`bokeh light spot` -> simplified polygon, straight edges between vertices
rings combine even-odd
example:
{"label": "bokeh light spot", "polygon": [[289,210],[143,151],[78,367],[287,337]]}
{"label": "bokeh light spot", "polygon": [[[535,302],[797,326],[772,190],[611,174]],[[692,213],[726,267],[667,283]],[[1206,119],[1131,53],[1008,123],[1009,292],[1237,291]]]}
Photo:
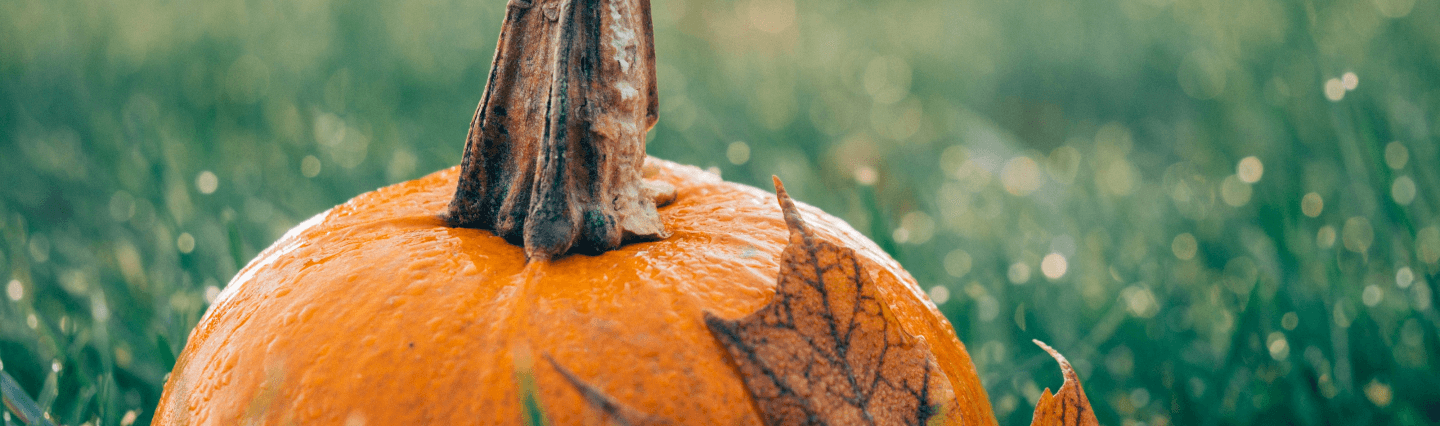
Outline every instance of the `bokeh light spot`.
{"label": "bokeh light spot", "polygon": [[1121,344],[1112,349],[1105,356],[1104,364],[1107,370],[1117,379],[1121,379],[1126,378],[1133,373],[1135,365],[1134,353],[1127,345]]}
{"label": "bokeh light spot", "polygon": [[937,286],[930,287],[928,294],[932,301],[937,305],[943,305],[950,299],[950,292],[948,288],[944,286]]}
{"label": "bokeh light spot", "polygon": [[893,230],[892,229],[891,238],[894,242],[902,244],[908,243],[910,239],[910,231],[905,228],[901,227]]}
{"label": "bokeh light spot", "polygon": [[725,154],[727,158],[733,165],[742,165],[749,161],[751,152],[748,144],[742,141],[737,141],[730,143]]}
{"label": "bokeh light spot", "polygon": [[1022,262],[1016,262],[1009,266],[1007,273],[1007,277],[1012,284],[1023,284],[1028,282],[1031,277],[1031,271],[1029,266]]}
{"label": "bokeh light spot", "polygon": [[940,167],[943,174],[951,176],[957,176],[956,173],[964,164],[969,157],[969,155],[962,145],[951,145],[942,150],[939,159]]}
{"label": "bokeh light spot", "polygon": [[901,217],[901,229],[905,230],[908,236],[908,243],[915,244],[922,244],[929,241],[933,236],[935,228],[935,222],[929,215],[921,211],[912,211]]}
{"label": "bokeh light spot", "polygon": [[1272,358],[1276,360],[1283,360],[1287,358],[1290,352],[1288,342],[1283,333],[1277,331],[1269,334],[1267,338],[1267,347]]}
{"label": "bokeh light spot", "polygon": [[1146,388],[1136,388],[1129,393],[1129,398],[1130,402],[1133,407],[1142,408],[1148,405],[1151,400],[1150,394]]}
{"label": "bokeh light spot", "polygon": [[313,155],[308,155],[301,160],[301,172],[304,177],[309,178],[314,178],[322,171],[322,165],[319,159]]}
{"label": "bokeh light spot", "polygon": [[1249,184],[1253,184],[1257,182],[1262,178],[1264,171],[1264,166],[1260,159],[1254,156],[1249,156],[1242,159],[1237,166],[1237,175],[1242,182]]}
{"label": "bokeh light spot", "polygon": [[1159,306],[1153,293],[1147,288],[1140,286],[1131,286],[1121,291],[1121,295],[1130,313],[1135,316],[1141,318],[1150,318],[1159,312]]}
{"label": "bokeh light spot", "polygon": [[[136,421],[138,417],[138,412],[132,409],[127,411],[123,416],[120,422],[120,426],[129,426],[133,425]],[[128,351],[124,353],[128,355]],[[129,358],[127,355],[125,358]]]}
{"label": "bokeh light spot", "polygon": [[1172,252],[1179,260],[1188,260],[1193,258],[1197,253],[1198,249],[1198,245],[1197,241],[1193,235],[1189,233],[1183,233],[1178,235],[1173,239],[1171,244]]}
{"label": "bokeh light spot", "polygon": [[402,148],[398,148],[393,151],[390,160],[385,166],[387,181],[402,181],[414,177],[415,169],[419,160],[414,153],[408,149]]}
{"label": "bokeh light spot", "polygon": [[1408,288],[1414,283],[1415,275],[1411,268],[1407,267],[1402,267],[1397,270],[1395,279],[1398,287],[1402,289]]}
{"label": "bokeh light spot", "polygon": [[1358,76],[1353,72],[1345,72],[1340,79],[1343,86],[1347,91],[1354,90],[1358,87]]}
{"label": "bokeh light spot", "polygon": [[972,258],[964,249],[955,249],[946,254],[943,260],[943,265],[948,275],[957,278],[965,276],[971,270],[972,264]]}
{"label": "bokeh light spot", "polygon": [[198,191],[203,194],[212,194],[218,189],[218,178],[213,172],[206,170],[198,174],[195,181],[195,184]]}
{"label": "bokeh light spot", "polygon": [[1322,213],[1324,206],[1323,198],[1317,193],[1311,192],[1302,197],[1301,204],[1302,213],[1307,216],[1312,218],[1317,217]]}
{"label": "bokeh light spot", "polygon": [[1050,253],[1043,258],[1041,265],[1042,273],[1049,279],[1054,280],[1064,276],[1068,268],[1068,263],[1065,257],[1058,253]]}
{"label": "bokeh light spot", "polygon": [[1414,181],[1408,176],[1400,176],[1392,182],[1391,193],[1392,199],[1398,204],[1405,206],[1410,205],[1415,199],[1417,191]]}
{"label": "bokeh light spot", "polygon": [[1013,195],[1020,196],[1025,196],[1034,192],[1041,186],[1042,180],[1041,172],[1038,163],[1026,156],[1018,156],[1008,161],[1001,172],[1001,179],[1006,191]]}
{"label": "bokeh light spot", "polygon": [[1408,162],[1409,156],[1409,151],[1403,144],[1397,141],[1388,143],[1385,149],[1385,160],[1387,164],[1391,169],[1398,170],[1405,167]]}
{"label": "bokeh light spot", "polygon": [[136,205],[134,197],[126,191],[117,191],[111,198],[109,205],[110,216],[117,222],[123,222],[127,221],[135,215]]}
{"label": "bokeh light spot", "polygon": [[1372,379],[1365,387],[1364,391],[1367,398],[1375,405],[1382,408],[1387,407],[1391,402],[1393,395],[1391,387],[1388,385]]}
{"label": "bokeh light spot", "polygon": [[1349,250],[1358,253],[1363,253],[1367,252],[1373,242],[1374,236],[1374,230],[1370,222],[1367,218],[1358,216],[1347,219],[1342,231],[1342,236],[1344,247]]}
{"label": "bokeh light spot", "polygon": [[97,322],[107,322],[110,315],[110,310],[102,294],[97,292],[91,294],[91,317]]}
{"label": "bokeh light spot", "polygon": [[977,317],[983,322],[988,322],[993,320],[999,315],[999,301],[992,296],[986,294],[977,300]]}
{"label": "bokeh light spot", "polygon": [[1221,186],[1221,193],[1223,201],[1230,206],[1237,207],[1243,206],[1249,203],[1253,193],[1253,189],[1249,184],[1244,182],[1234,174],[1224,179]]}
{"label": "bokeh light spot", "polygon": [[1317,231],[1316,242],[1320,248],[1328,248],[1333,247],[1337,236],[1335,229],[1330,224],[1322,227]]}
{"label": "bokeh light spot", "polygon": [[1286,330],[1294,330],[1298,325],[1298,316],[1296,312],[1288,312],[1282,316],[1281,325]]}
{"label": "bokeh light spot", "polygon": [[854,177],[857,183],[866,186],[872,186],[878,181],[878,173],[873,167],[867,166],[860,166],[855,169],[854,173]]}
{"label": "bokeh light spot", "polygon": [[183,254],[190,254],[195,248],[196,242],[193,236],[190,233],[186,232],[180,234],[176,241],[176,248]]}
{"label": "bokeh light spot", "polygon": [[1440,226],[1431,226],[1421,230],[1417,234],[1415,242],[1417,254],[1422,261],[1431,264],[1435,264],[1440,261]]}
{"label": "bokeh light spot", "polygon": [[1326,81],[1323,87],[1324,93],[1327,99],[1333,102],[1338,102],[1344,98],[1346,90],[1343,83],[1337,78],[1331,78]]}
{"label": "bokeh light spot", "polygon": [[6,295],[13,301],[18,301],[22,299],[24,295],[24,288],[22,283],[17,279],[11,279],[6,286]]}
{"label": "bokeh light spot", "polygon": [[1378,285],[1372,284],[1367,286],[1366,286],[1362,293],[1362,302],[1368,307],[1375,307],[1383,300],[1384,292]]}

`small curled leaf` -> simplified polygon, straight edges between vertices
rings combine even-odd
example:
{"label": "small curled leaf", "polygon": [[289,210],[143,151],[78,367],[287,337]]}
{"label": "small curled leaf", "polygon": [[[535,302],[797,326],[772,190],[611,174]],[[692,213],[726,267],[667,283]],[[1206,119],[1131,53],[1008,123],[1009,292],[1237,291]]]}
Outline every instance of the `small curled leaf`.
{"label": "small curled leaf", "polygon": [[1031,426],[1098,426],[1098,421],[1080,384],[1077,374],[1063,355],[1039,340],[1032,340],[1059,362],[1064,378],[1064,383],[1053,396],[1049,388],[1045,389],[1037,404]]}

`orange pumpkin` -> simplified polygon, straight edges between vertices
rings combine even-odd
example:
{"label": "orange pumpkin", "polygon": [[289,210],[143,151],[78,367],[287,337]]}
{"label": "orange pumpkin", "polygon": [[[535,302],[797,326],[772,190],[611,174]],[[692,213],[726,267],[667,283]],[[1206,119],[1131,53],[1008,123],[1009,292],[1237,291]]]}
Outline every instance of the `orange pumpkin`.
{"label": "orange pumpkin", "polygon": [[[725,181],[698,169],[651,158],[656,179],[676,186],[676,200],[658,211],[670,236],[660,241],[630,244],[596,256],[572,255],[527,264],[522,249],[484,230],[449,227],[436,216],[449,200],[459,172],[454,168],[365,194],[301,224],[260,255],[232,281],[193,332],[167,384],[155,424],[371,424],[522,424],[521,396],[516,375],[517,352],[545,355],[625,405],[684,424],[762,424],[742,379],[704,323],[704,312],[732,318],[752,313],[772,299],[787,231],[773,194]],[[923,337],[948,376],[966,424],[995,424],[986,396],[963,344],[904,269],[842,221],[802,204],[801,211],[820,238],[854,249],[905,331]],[[549,362],[533,364],[538,400],[552,424],[598,424],[601,417]]]}
{"label": "orange pumpkin", "polygon": [[[644,134],[655,121],[654,68],[647,0],[512,0],[486,92],[472,125],[463,165],[358,196],[297,226],[240,271],[195,328],[167,383],[154,424],[521,424],[530,397],[552,424],[642,423],[635,415],[662,423],[737,425],[831,422],[995,424],[989,403],[963,344],[911,276],[871,242],[836,217],[754,188],[727,182],[699,169],[644,156]],[[825,347],[800,332],[838,324],[844,315],[853,330]],[[917,422],[856,408],[907,399]],[[846,386],[890,389],[860,397],[836,389]],[[787,355],[797,351],[828,359],[815,362]],[[830,403],[793,408],[830,394]],[[772,338],[766,325],[787,326]],[[921,375],[887,376],[904,368]]]}

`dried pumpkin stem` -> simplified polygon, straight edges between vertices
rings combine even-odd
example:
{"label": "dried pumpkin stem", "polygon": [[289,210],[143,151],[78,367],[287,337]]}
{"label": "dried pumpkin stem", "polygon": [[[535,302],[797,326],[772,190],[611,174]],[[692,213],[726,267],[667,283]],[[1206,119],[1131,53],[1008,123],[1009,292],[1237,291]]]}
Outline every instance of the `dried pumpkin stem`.
{"label": "dried pumpkin stem", "polygon": [[471,123],[456,192],[444,216],[452,226],[487,229],[524,248],[528,259],[547,259],[570,251],[599,252],[613,249],[628,241],[662,238],[667,235],[657,213],[655,200],[667,192],[642,180],[645,134],[657,120],[658,99],[655,78],[653,37],[649,0],[510,0],[484,94]]}

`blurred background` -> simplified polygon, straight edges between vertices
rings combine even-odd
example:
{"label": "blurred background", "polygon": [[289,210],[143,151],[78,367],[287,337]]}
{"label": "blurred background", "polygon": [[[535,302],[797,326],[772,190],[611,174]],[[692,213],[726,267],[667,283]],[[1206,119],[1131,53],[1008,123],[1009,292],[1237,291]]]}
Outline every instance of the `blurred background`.
{"label": "blurred background", "polygon": [[[718,170],[726,179],[767,188],[769,175],[780,175],[797,198],[844,218],[878,242],[916,276],[968,345],[1002,425],[1027,425],[1041,389],[1062,384],[1058,368],[1029,339],[1048,341],[1073,361],[1102,423],[1113,425],[1332,424],[1440,424],[1440,324],[1435,286],[1440,278],[1440,4],[1433,0],[653,0],[662,113],[647,149],[656,156]],[[4,0],[0,10],[0,365],[61,424],[147,424],[174,358],[207,305],[240,267],[297,222],[363,192],[458,164],[469,120],[481,95],[505,6],[504,0]]]}

